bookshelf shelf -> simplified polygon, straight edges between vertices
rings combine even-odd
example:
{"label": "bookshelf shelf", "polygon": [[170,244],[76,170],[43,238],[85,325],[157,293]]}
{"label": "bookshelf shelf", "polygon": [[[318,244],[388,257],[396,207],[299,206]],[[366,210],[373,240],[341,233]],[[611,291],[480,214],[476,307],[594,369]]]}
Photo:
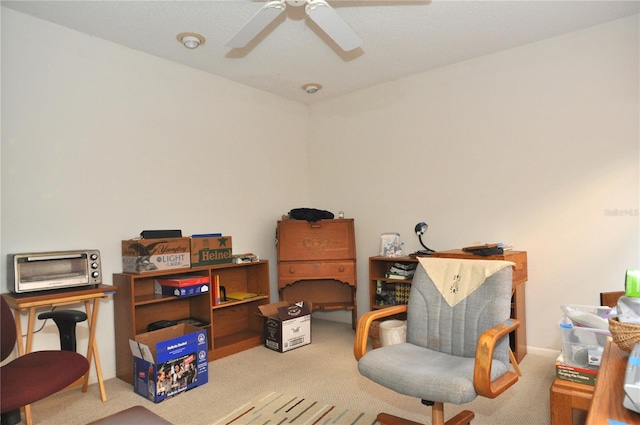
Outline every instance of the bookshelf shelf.
{"label": "bookshelf shelf", "polygon": [[[204,324],[200,326],[207,331],[209,361],[221,358],[263,344],[263,319],[259,314],[258,306],[270,303],[269,290],[269,261],[262,261],[238,264],[228,263],[204,267],[156,272],[141,274],[117,273],[113,275],[113,281],[119,292],[118,296],[114,296],[116,352],[116,375],[125,382],[133,383],[133,360],[129,346],[129,339],[135,339],[136,335],[147,332],[147,326],[155,321],[193,319]],[[221,286],[225,287],[226,293],[245,292],[261,294],[250,299],[239,301],[229,301],[216,305],[212,302],[213,288],[208,293],[187,297],[166,296],[155,294],[155,279],[166,278],[177,275],[208,276],[211,283],[217,277]]]}
{"label": "bookshelf shelf", "polygon": [[235,305],[255,302],[260,301],[265,299],[269,299],[269,296],[265,295],[258,295],[258,296],[250,298],[250,299],[243,300],[239,300],[225,301],[220,303],[220,304],[212,306],[213,310],[229,307]]}
{"label": "bookshelf shelf", "polygon": [[216,349],[214,353],[215,359],[228,356],[262,344],[264,341],[264,336],[262,331],[250,330],[245,330],[232,334],[215,338],[214,342]]}
{"label": "bookshelf shelf", "polygon": [[[369,282],[370,308],[373,310],[385,308],[399,303],[390,300],[382,301],[383,294],[391,295],[395,293],[396,285],[403,285],[411,284],[412,278],[402,279],[397,279],[387,278],[386,275],[394,264],[398,263],[407,264],[417,264],[418,260],[414,257],[392,257],[374,256],[369,258],[369,274],[370,278]],[[393,295],[391,298],[395,298]]]}

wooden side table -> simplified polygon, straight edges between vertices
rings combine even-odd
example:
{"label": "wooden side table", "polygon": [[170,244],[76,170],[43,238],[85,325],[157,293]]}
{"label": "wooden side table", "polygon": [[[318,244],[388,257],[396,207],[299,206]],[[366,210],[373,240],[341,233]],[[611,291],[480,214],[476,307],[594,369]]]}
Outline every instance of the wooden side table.
{"label": "wooden side table", "polygon": [[573,409],[588,411],[591,405],[594,391],[594,387],[589,385],[577,383],[565,380],[556,379],[550,388],[550,409],[551,425],[569,425],[573,423]]}
{"label": "wooden side table", "polygon": [[[101,284],[94,287],[59,292],[55,291],[23,295],[21,296],[11,293],[2,294],[10,308],[13,308],[16,329],[18,354],[20,356],[31,352],[34,334],[36,310],[42,307],[53,307],[79,303],[83,302],[87,316],[87,325],[89,329],[89,338],[86,358],[90,364],[94,363],[100,391],[101,398],[103,402],[107,400],[95,333],[97,326],[98,309],[100,299],[104,299],[116,292],[116,287]],[[22,337],[21,312],[28,312],[27,338],[25,343]],[[91,367],[81,380],[82,392],[87,392],[89,376]],[[26,425],[32,425],[30,405],[24,406]]]}

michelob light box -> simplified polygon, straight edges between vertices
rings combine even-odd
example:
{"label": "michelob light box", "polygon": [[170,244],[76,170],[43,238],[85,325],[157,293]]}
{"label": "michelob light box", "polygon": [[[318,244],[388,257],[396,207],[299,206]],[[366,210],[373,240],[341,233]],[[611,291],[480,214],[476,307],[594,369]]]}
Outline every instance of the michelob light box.
{"label": "michelob light box", "polygon": [[123,271],[126,272],[140,274],[159,270],[182,269],[191,267],[190,246],[189,238],[185,237],[183,238],[149,239],[134,239],[122,241],[122,255]]}

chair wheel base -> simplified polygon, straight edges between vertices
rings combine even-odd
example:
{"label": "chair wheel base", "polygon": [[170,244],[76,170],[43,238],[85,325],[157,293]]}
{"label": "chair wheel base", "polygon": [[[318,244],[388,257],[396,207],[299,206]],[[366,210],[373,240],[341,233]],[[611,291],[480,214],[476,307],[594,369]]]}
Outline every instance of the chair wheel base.
{"label": "chair wheel base", "polygon": [[474,417],[474,413],[468,410],[464,410],[452,418],[445,422],[445,425],[470,425],[471,421]]}
{"label": "chair wheel base", "polygon": [[384,413],[377,414],[377,421],[384,425],[423,425],[423,424],[405,419],[392,415]]}
{"label": "chair wheel base", "polygon": [[[459,413],[455,416],[442,424],[438,424],[438,420],[434,420],[431,425],[470,425],[471,421],[474,417],[474,413],[468,410],[466,410]],[[377,420],[384,425],[424,425],[419,423],[392,415],[384,413],[377,414]]]}
{"label": "chair wheel base", "polygon": [[9,411],[1,414],[0,417],[1,415],[0,421],[1,425],[14,425],[21,422],[21,416],[20,409],[16,409],[16,410]]}

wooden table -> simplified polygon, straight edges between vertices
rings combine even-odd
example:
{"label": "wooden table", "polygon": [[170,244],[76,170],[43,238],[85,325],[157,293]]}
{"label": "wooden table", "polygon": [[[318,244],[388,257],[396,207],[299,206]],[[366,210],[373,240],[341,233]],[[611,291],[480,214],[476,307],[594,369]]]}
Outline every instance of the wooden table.
{"label": "wooden table", "polygon": [[[115,287],[107,285],[100,285],[96,287],[92,286],[86,289],[69,290],[69,291],[17,295],[12,293],[2,294],[8,304],[14,311],[16,331],[19,337],[17,343],[19,356],[32,351],[34,328],[37,308],[67,305],[83,302],[87,316],[87,323],[89,330],[89,337],[87,353],[86,357],[90,364],[93,359],[95,367],[102,401],[106,401],[106,396],[95,334],[97,322],[99,301],[115,293]],[[26,311],[28,315],[27,335],[26,342],[20,337],[23,333],[20,317],[21,311]],[[87,393],[90,368],[80,382],[83,387],[82,391]],[[32,423],[31,418],[30,406],[25,407],[25,417],[28,425]]]}
{"label": "wooden table", "polygon": [[586,425],[595,425],[615,423],[614,421],[625,424],[640,424],[640,414],[627,409],[623,406],[624,392],[623,386],[628,357],[629,353],[622,350],[614,343],[610,341],[605,346],[600,368],[591,405],[587,418]]}
{"label": "wooden table", "polygon": [[569,381],[560,379],[556,379],[550,388],[550,411],[551,425],[569,425],[573,423],[573,409],[588,411],[591,405],[594,391],[594,386]]}

